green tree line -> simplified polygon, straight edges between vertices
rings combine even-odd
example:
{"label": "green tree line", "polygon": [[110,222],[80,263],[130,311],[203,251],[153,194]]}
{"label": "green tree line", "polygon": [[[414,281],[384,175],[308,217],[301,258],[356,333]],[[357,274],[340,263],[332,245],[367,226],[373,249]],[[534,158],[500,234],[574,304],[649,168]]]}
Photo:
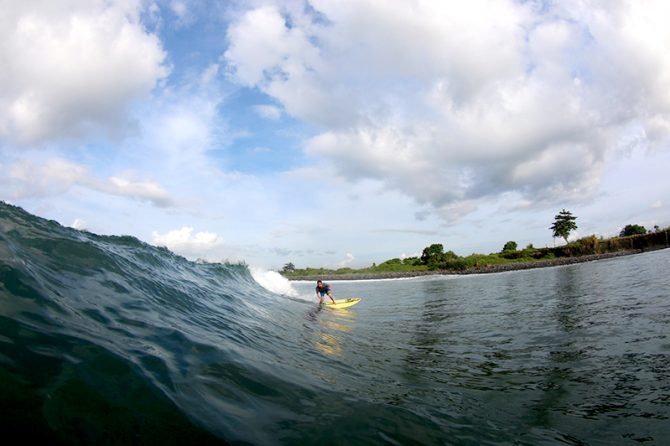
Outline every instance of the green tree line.
{"label": "green tree line", "polygon": [[[619,236],[607,239],[593,235],[568,242],[568,238],[571,232],[577,229],[576,217],[564,209],[555,217],[554,223],[550,228],[554,237],[562,237],[566,242],[565,246],[537,248],[530,244],[520,251],[515,241],[507,241],[500,252],[488,254],[473,254],[462,257],[450,250],[445,251],[444,244],[435,243],[425,247],[419,257],[395,258],[362,269],[342,268],[335,270],[320,268],[296,269],[293,263],[287,263],[281,272],[288,277],[295,276],[334,275],[340,274],[401,272],[445,270],[457,271],[472,268],[477,268],[515,262],[527,262],[539,260],[550,260],[555,258],[596,254],[625,250],[638,250],[647,247],[668,244],[667,236],[668,228],[662,231],[658,226],[654,226],[654,232],[649,232],[643,226],[635,224],[626,225],[620,232]],[[658,235],[644,240],[634,240],[636,237]]]}

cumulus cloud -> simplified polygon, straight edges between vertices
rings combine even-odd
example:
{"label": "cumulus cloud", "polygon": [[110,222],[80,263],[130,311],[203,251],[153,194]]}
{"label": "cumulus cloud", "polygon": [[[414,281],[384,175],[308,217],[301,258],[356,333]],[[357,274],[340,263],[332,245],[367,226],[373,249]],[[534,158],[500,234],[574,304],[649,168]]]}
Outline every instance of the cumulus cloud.
{"label": "cumulus cloud", "polygon": [[88,176],[87,169],[80,165],[60,159],[51,159],[42,163],[37,163],[23,159],[4,166],[0,174],[0,182],[3,186],[3,191],[9,198],[14,199],[55,196],[63,193]]}
{"label": "cumulus cloud", "polygon": [[149,202],[158,207],[165,207],[175,205],[174,200],[164,188],[154,181],[148,180],[135,180],[119,176],[110,177],[104,180],[99,179],[92,175],[86,167],[63,159],[55,158],[42,162],[35,162],[25,159],[17,161],[0,170],[0,183],[3,187],[3,194],[12,199],[47,197],[63,194],[74,186],[78,186],[106,194],[140,200]]}
{"label": "cumulus cloud", "polygon": [[110,2],[101,0],[68,0],[63,2],[23,1],[19,2],[3,1],[0,19],[0,58],[3,62],[0,66],[0,138],[14,143],[29,144],[38,143],[52,138],[85,136],[95,132],[117,134],[128,124],[124,112],[133,100],[147,94],[168,72],[164,64],[165,54],[158,38],[145,30],[140,21],[141,1]]}
{"label": "cumulus cloud", "polygon": [[167,191],[154,181],[135,181],[120,177],[111,177],[104,181],[95,181],[88,179],[81,183],[87,185],[93,189],[113,195],[128,197],[148,201],[159,207],[173,206],[174,202]]}
{"label": "cumulus cloud", "polygon": [[346,253],[346,259],[338,263],[337,266],[338,268],[342,268],[352,263],[355,259],[355,257],[350,253]]}
{"label": "cumulus cloud", "polygon": [[644,136],[637,142],[655,148],[668,139],[670,113],[670,30],[664,19],[670,15],[670,4],[664,1],[636,2],[573,1],[550,3],[485,0],[466,2],[398,2],[313,0],[308,8],[272,1],[242,13],[229,27],[225,58],[234,80],[243,85],[259,88],[280,103],[284,111],[321,129],[304,147],[307,153],[329,160],[340,175],[351,180],[375,179],[414,198],[418,203],[431,205],[447,222],[476,210],[478,202],[513,192],[534,205],[589,198],[597,192],[606,154],[631,131]]}
{"label": "cumulus cloud", "polygon": [[176,253],[192,258],[207,258],[214,250],[222,245],[223,241],[217,234],[205,231],[201,232],[193,233],[193,228],[184,226],[180,229],[168,231],[166,234],[161,234],[155,231],[152,234],[152,244],[159,246],[164,246]]}

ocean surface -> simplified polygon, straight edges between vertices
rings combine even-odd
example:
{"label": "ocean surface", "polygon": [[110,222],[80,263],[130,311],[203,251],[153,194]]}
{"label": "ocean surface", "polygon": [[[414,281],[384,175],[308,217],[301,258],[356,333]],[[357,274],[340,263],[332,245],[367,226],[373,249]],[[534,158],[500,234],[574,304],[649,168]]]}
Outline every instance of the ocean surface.
{"label": "ocean surface", "polygon": [[670,443],[670,249],[578,265],[474,276],[442,276],[400,280],[331,282],[336,298],[361,296],[364,301],[347,310],[319,309],[313,293],[314,283],[290,283],[277,274],[240,265],[195,263],[130,237],[100,236],[64,227],[0,203],[0,424],[4,439],[45,444],[107,444],[406,445],[661,445]]}

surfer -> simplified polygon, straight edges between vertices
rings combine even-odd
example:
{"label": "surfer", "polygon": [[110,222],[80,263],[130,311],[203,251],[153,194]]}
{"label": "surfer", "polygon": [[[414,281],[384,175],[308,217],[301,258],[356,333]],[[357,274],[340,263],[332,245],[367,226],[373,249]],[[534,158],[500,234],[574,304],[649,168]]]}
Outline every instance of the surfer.
{"label": "surfer", "polygon": [[331,289],[330,285],[326,284],[322,280],[318,280],[317,282],[316,289],[316,293],[320,300],[320,304],[324,302],[324,295],[328,295],[334,304],[336,303],[334,298],[331,293],[330,289]]}

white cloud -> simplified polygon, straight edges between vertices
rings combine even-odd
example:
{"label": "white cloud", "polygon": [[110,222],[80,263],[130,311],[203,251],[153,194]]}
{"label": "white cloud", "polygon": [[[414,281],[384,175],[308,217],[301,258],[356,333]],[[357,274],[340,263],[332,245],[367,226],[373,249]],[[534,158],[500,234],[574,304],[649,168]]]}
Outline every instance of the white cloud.
{"label": "white cloud", "polygon": [[83,166],[60,159],[51,159],[42,163],[36,163],[29,160],[23,159],[6,166],[0,173],[0,182],[3,186],[3,194],[12,199],[19,199],[29,197],[45,197],[58,195],[65,192],[88,175],[87,169]]}
{"label": "white cloud", "polygon": [[137,180],[116,176],[101,180],[92,175],[86,167],[58,158],[54,158],[43,162],[36,162],[26,159],[19,160],[0,171],[0,183],[3,187],[3,195],[11,199],[49,197],[64,194],[74,186],[78,186],[106,194],[147,201],[158,207],[174,206],[174,201],[167,191],[156,182],[149,180]]}
{"label": "white cloud", "polygon": [[153,171],[161,171],[172,180],[190,173],[200,178],[213,167],[209,151],[214,149],[220,150],[229,144],[237,135],[231,135],[226,126],[225,117],[220,117],[218,107],[225,98],[225,94],[219,86],[219,64],[212,64],[193,74],[182,82],[166,90],[162,96],[143,105],[141,110],[142,120],[138,139],[135,143],[141,146],[141,163]]}
{"label": "white cloud", "polygon": [[260,117],[274,121],[278,121],[281,117],[281,111],[278,107],[271,105],[263,104],[265,105],[257,105],[253,107],[254,110]]}
{"label": "white cloud", "polygon": [[593,1],[550,4],[504,0],[478,0],[470,2],[398,2],[314,0],[312,10],[277,2],[244,12],[229,28],[226,60],[237,83],[258,88],[278,101],[286,112],[322,130],[304,146],[307,153],[328,160],[337,173],[350,180],[375,179],[414,198],[418,202],[432,205],[447,222],[476,210],[478,201],[517,192],[530,205],[562,203],[591,198],[598,192],[605,156],[630,129],[641,128],[639,143],[660,148],[659,142],[668,140],[670,114],[670,30],[665,23],[670,7],[665,1],[604,3]]}
{"label": "white cloud", "polygon": [[[283,76],[282,72],[270,73],[267,71],[281,65],[281,69],[295,75],[301,73],[304,67],[303,59],[310,55],[315,57],[315,48],[308,42],[303,30],[299,28],[288,29],[282,16],[277,8],[270,6],[264,6],[246,13],[241,19],[239,23],[230,27],[229,32],[230,46],[226,53],[226,57],[231,60],[243,60],[243,63],[235,65],[236,75],[239,80],[246,84],[251,86],[265,81],[266,76]],[[250,35],[247,31],[253,31]]]}
{"label": "white cloud", "polygon": [[188,7],[187,5],[184,1],[174,0],[170,2],[170,8],[173,13],[178,17],[182,19],[185,17],[188,12]]}
{"label": "white cloud", "polygon": [[139,19],[140,1],[110,2],[99,0],[70,0],[63,2],[47,2],[27,1],[2,3],[3,13],[0,17],[0,56],[0,86],[0,139],[26,144],[38,143],[55,137],[72,138],[102,131],[108,134],[116,134],[123,131],[128,122],[123,113],[133,100],[147,94],[168,73],[164,64],[165,54],[157,37],[146,32]]}
{"label": "white cloud", "polygon": [[354,261],[355,257],[350,253],[346,253],[346,259],[338,263],[337,266],[338,268],[342,268],[350,264]]}
{"label": "white cloud", "polygon": [[163,207],[170,206],[174,204],[173,200],[165,189],[155,182],[151,181],[134,181],[120,177],[110,177],[107,181],[103,182],[89,180],[84,183],[90,185],[93,189],[114,195],[134,198],[148,201],[159,207]]}
{"label": "white cloud", "polygon": [[176,230],[171,230],[165,234],[161,234],[155,231],[152,234],[152,244],[159,246],[164,246],[174,252],[190,258],[207,258],[218,248],[223,244],[223,241],[217,234],[205,231],[201,232],[193,233],[193,227],[186,227]]}

